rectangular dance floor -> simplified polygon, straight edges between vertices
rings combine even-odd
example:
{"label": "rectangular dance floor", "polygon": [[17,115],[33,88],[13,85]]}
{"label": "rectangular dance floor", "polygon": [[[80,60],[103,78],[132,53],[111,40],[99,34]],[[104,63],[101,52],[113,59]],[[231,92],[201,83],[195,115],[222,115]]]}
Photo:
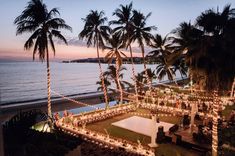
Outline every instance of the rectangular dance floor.
{"label": "rectangular dance floor", "polygon": [[[113,123],[112,124],[112,125],[126,129],[134,132],[142,134],[147,136],[151,136],[152,122],[151,119],[149,119],[137,116],[133,116]],[[156,130],[157,128],[156,134],[159,126],[163,126],[164,128],[164,132],[166,132],[170,130],[168,129],[174,125],[170,123],[162,122],[160,121],[158,124],[156,121]]]}

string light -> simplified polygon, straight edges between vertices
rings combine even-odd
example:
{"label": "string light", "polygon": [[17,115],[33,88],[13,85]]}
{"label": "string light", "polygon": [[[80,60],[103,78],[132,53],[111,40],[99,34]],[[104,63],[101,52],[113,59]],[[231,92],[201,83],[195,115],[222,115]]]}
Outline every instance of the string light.
{"label": "string light", "polygon": [[56,122],[57,126],[61,128],[62,130],[63,131],[71,135],[75,135],[76,136],[80,135],[87,139],[93,140],[91,141],[94,143],[96,143],[102,146],[103,145],[107,147],[111,146],[110,149],[112,146],[117,147],[118,147],[126,149],[126,151],[131,151],[129,152],[135,153],[146,156],[153,156],[155,155],[153,151],[148,148],[147,148],[144,146],[134,145],[136,144],[131,143],[131,144],[126,140],[119,141],[119,139],[116,139],[111,136],[104,134],[100,134],[94,131],[88,130],[83,128],[75,127],[72,125],[66,124],[62,122],[62,119]]}
{"label": "string light", "polygon": [[[194,98],[198,100],[196,101],[184,100],[182,99],[179,101],[188,103],[192,106],[193,103],[199,103],[201,99],[205,101],[202,102],[206,102],[206,100],[211,101],[213,101],[213,107],[212,114],[206,114],[202,112],[197,112],[200,116],[204,116],[207,115],[208,117],[212,117],[213,122],[212,133],[212,154],[213,156],[217,156],[218,150],[217,152],[218,146],[218,110],[219,104],[221,101],[221,99],[223,99],[223,102],[229,100],[230,100],[230,98],[220,98],[218,96],[218,92],[214,92],[213,96],[192,95],[189,95],[188,99],[189,98]],[[188,110],[177,108],[166,106],[159,106],[159,104],[155,105],[156,100],[155,97],[157,97],[157,102],[166,100],[168,103],[170,98],[166,97],[164,98],[160,98],[156,96],[151,95],[147,96],[138,95],[124,91],[123,91],[125,94],[143,98],[148,102],[146,102],[139,104],[141,108],[144,108],[152,110],[158,110],[170,113],[172,114],[156,114],[159,116],[171,116],[176,114],[174,113],[180,113],[183,115],[186,113],[190,113],[190,111]],[[74,100],[64,96],[54,91],[51,91],[55,94],[60,96],[64,99],[74,102],[80,105],[91,106],[89,107],[97,108],[97,107],[80,102]],[[152,114],[144,113],[129,112],[130,114],[144,116],[152,116]],[[123,98],[126,100],[131,101],[134,103],[134,99],[127,98]],[[154,103],[150,103],[149,104],[147,99],[151,99]],[[204,92],[203,90],[199,90],[197,91]],[[176,95],[180,96],[182,95],[176,94]],[[119,91],[120,90],[114,89],[115,90]]]}
{"label": "string light", "polygon": [[93,105],[91,105],[81,102],[75,100],[67,97],[59,93],[52,90],[51,91],[51,92],[58,96],[60,96],[62,98],[77,104],[80,105],[87,106],[97,109],[99,108]]}
{"label": "string light", "polygon": [[50,69],[48,64],[47,69],[47,92],[48,96],[47,94],[48,102],[48,115],[51,119],[52,116],[51,103],[51,95],[50,90],[51,92],[50,85]]}
{"label": "string light", "polygon": [[212,133],[212,156],[217,156],[218,154],[218,113],[219,101],[218,94],[215,90],[214,95],[213,110],[213,118]]}

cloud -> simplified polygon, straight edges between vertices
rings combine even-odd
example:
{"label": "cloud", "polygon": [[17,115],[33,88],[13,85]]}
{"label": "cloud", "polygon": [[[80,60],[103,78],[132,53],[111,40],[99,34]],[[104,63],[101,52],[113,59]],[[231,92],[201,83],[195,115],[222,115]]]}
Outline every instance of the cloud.
{"label": "cloud", "polygon": [[[141,53],[142,52],[140,47],[138,46],[134,46],[133,48],[132,46],[132,51],[136,53]],[[145,51],[146,54],[153,50],[151,47],[147,46],[144,47]]]}
{"label": "cloud", "polygon": [[[65,37],[68,43],[68,45],[76,46],[81,47],[87,47],[87,45],[86,40],[81,40],[77,37]],[[135,42],[132,46],[132,51],[135,53],[141,53],[141,49]],[[147,46],[144,47],[145,51],[146,54],[153,50],[151,47]],[[59,44],[63,45],[64,43],[63,41],[55,39],[55,41],[58,45]],[[129,49],[122,49],[125,51],[129,51]]]}
{"label": "cloud", "polygon": [[[80,39],[77,37],[65,37],[68,43],[68,45],[78,46],[83,47],[87,47],[86,41],[82,40],[78,40]],[[55,38],[55,42],[58,44],[62,44],[60,45],[64,44],[64,42],[60,40],[56,39]]]}

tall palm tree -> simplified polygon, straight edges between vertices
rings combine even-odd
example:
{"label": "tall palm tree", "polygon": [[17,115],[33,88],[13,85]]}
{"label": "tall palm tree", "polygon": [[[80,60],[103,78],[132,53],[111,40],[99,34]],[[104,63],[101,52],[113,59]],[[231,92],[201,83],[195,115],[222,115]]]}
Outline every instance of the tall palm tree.
{"label": "tall palm tree", "polygon": [[149,57],[156,60],[154,61],[158,63],[156,70],[159,80],[160,80],[165,76],[167,75],[169,80],[173,80],[174,78],[175,72],[174,72],[172,64],[174,63],[174,59],[172,57],[174,48],[172,47],[172,43],[168,37],[167,35],[163,38],[161,35],[157,34],[152,38],[152,41],[150,45],[149,46],[154,49],[154,50],[148,53],[147,57]]}
{"label": "tall palm tree", "polygon": [[[211,9],[207,10],[207,11],[202,13],[197,19],[196,24],[203,32],[204,38],[211,43],[204,46],[204,49],[201,50],[205,56],[204,58],[209,58],[214,57],[212,61],[208,62],[211,64],[204,64],[204,70],[206,71],[208,79],[207,81],[210,81],[209,89],[217,90],[222,87],[220,87],[222,77],[222,80],[228,79],[231,83],[235,75],[234,68],[235,70],[235,65],[234,61],[235,60],[231,61],[231,56],[234,60],[235,55],[229,52],[232,49],[228,49],[231,47],[230,40],[231,42],[230,35],[225,31],[232,28],[228,28],[232,19],[232,25],[235,26],[235,10],[230,8],[230,5],[226,5],[221,13],[217,11],[217,12]],[[218,111],[219,103],[216,96],[217,96],[215,92],[215,100],[213,108],[213,115],[212,148],[212,155],[218,155],[217,149],[218,147],[218,129],[217,131],[218,125]],[[198,59],[202,60],[203,56]],[[223,74],[226,73],[228,72],[228,74]],[[235,41],[234,39],[231,40]]]}
{"label": "tall palm tree", "polygon": [[105,49],[104,48],[105,44],[105,40],[107,40],[109,36],[110,29],[109,27],[104,25],[107,20],[107,18],[103,16],[105,15],[103,11],[99,12],[97,11],[91,10],[89,14],[83,19],[82,19],[85,23],[83,30],[80,32],[79,37],[81,39],[87,39],[87,46],[89,47],[93,44],[95,47],[96,45],[97,51],[98,62],[100,73],[100,78],[102,82],[102,85],[105,99],[106,107],[107,108],[109,103],[108,101],[108,97],[106,88],[105,86],[103,73],[100,60],[99,48]]}
{"label": "tall palm tree", "polygon": [[135,70],[134,65],[132,48],[131,44],[130,37],[133,31],[133,27],[132,18],[133,18],[132,11],[132,1],[130,4],[125,6],[121,5],[120,4],[120,8],[116,9],[114,13],[112,14],[114,15],[119,19],[111,21],[110,20],[110,24],[118,25],[117,26],[117,27],[113,29],[113,32],[117,34],[121,37],[123,41],[126,45],[126,48],[129,48],[131,61],[132,67],[132,78],[134,82],[136,98],[136,99],[138,103],[138,98],[137,83],[135,75]]}
{"label": "tall palm tree", "polygon": [[51,102],[50,95],[51,97],[50,88],[50,76],[49,53],[49,43],[55,56],[55,46],[53,41],[53,37],[63,41],[66,45],[67,43],[65,37],[61,34],[60,29],[66,29],[72,31],[72,28],[66,24],[64,20],[62,18],[56,17],[59,15],[59,11],[55,8],[54,8],[49,11],[47,10],[47,6],[44,4],[42,0],[32,0],[30,1],[29,1],[27,6],[23,12],[16,18],[14,22],[17,26],[17,30],[16,35],[20,35],[24,33],[32,33],[32,34],[29,38],[24,45],[24,49],[28,50],[34,46],[33,53],[33,61],[35,58],[35,54],[37,54],[38,53],[40,61],[44,61],[46,57],[47,67],[47,75],[48,109],[48,117],[52,117],[51,106]]}
{"label": "tall palm tree", "polygon": [[144,48],[145,42],[148,46],[151,42],[151,40],[153,37],[151,33],[152,30],[156,30],[156,27],[154,26],[146,26],[146,22],[147,20],[151,15],[151,13],[147,14],[146,16],[142,13],[138,11],[134,10],[133,11],[133,23],[134,29],[130,37],[130,41],[133,42],[137,41],[141,49],[143,61],[145,73],[146,77],[147,77],[149,89],[151,90],[152,88],[151,82],[147,74],[147,69],[145,57],[145,50]]}
{"label": "tall palm tree", "polygon": [[121,40],[117,34],[113,34],[108,41],[109,41],[110,46],[106,46],[106,50],[107,48],[109,51],[105,57],[106,60],[108,60],[109,64],[111,63],[113,59],[115,59],[116,69],[116,79],[118,86],[120,94],[120,102],[122,105],[123,99],[123,92],[121,84],[119,78],[119,74],[120,68],[122,64],[122,58],[127,56],[119,49],[125,48],[123,47],[126,45],[124,45],[122,40]]}
{"label": "tall palm tree", "polygon": [[[187,51],[185,57],[188,64],[192,72],[199,71],[205,75],[206,85],[206,89],[210,91],[217,90],[229,90],[234,78],[235,74],[235,61],[234,63],[235,56],[233,52],[235,48],[234,44],[235,40],[234,41],[235,29],[234,31],[235,23],[235,11],[229,6],[231,5],[226,5],[222,12],[216,11],[212,9],[207,10],[200,15],[197,19],[195,25],[188,24],[184,23],[180,25],[180,27],[176,29],[176,36],[178,37],[175,41],[180,45],[181,49],[186,49]],[[218,125],[218,105],[219,103],[216,96],[216,93],[212,95],[215,96],[214,108],[213,113],[213,118],[212,155],[217,155],[218,139],[217,129]]]}

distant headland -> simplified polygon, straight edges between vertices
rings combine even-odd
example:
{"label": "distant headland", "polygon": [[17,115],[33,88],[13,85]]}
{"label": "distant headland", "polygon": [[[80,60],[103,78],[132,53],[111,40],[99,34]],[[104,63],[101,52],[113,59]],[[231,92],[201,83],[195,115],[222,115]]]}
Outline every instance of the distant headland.
{"label": "distant headland", "polygon": [[[83,59],[69,60],[70,61],[66,60],[62,61],[62,63],[98,63],[98,58],[84,58],[86,59]],[[134,64],[143,64],[143,58],[141,57],[133,57],[133,60]],[[131,64],[131,58],[129,57],[125,57],[127,58],[123,58],[123,64]],[[105,61],[105,58],[101,57],[100,60],[101,63],[108,63],[106,59]],[[116,62],[115,61],[114,59],[112,63]],[[146,60],[148,64],[149,62],[150,64],[150,62]]]}

